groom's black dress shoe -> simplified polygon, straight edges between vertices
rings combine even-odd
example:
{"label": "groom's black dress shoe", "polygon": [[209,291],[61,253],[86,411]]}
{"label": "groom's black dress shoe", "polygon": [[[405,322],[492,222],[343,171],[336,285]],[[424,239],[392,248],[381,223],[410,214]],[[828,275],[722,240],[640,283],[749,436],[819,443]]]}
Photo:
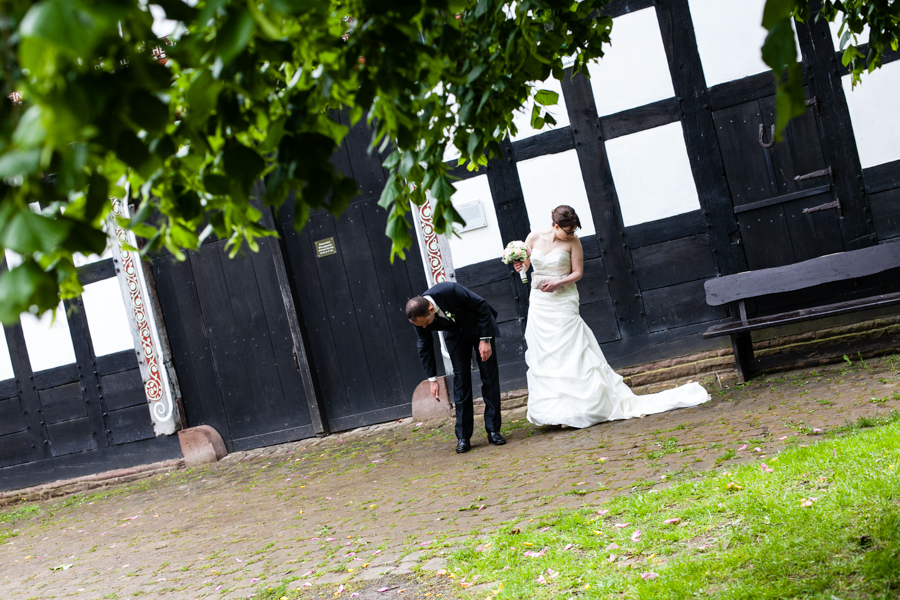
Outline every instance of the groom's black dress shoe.
{"label": "groom's black dress shoe", "polygon": [[459,439],[456,449],[456,452],[460,454],[467,452],[471,449],[471,445],[469,441],[464,439]]}
{"label": "groom's black dress shoe", "polygon": [[504,445],[506,442],[505,438],[498,432],[494,432],[492,433],[488,433],[488,443],[496,445]]}

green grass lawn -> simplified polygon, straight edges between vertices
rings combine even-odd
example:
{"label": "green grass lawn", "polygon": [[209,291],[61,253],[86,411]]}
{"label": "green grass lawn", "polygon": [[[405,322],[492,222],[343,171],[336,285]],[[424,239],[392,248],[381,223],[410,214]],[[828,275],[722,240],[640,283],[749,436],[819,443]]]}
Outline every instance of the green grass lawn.
{"label": "green grass lawn", "polygon": [[803,436],[796,446],[776,456],[759,457],[756,462],[678,482],[665,489],[619,497],[597,507],[555,512],[519,528],[505,527],[489,540],[453,554],[450,564],[453,580],[463,584],[474,598],[547,598],[558,597],[661,599],[675,598],[770,599],[900,599],[900,415],[893,413],[885,420],[864,419],[828,437]]}

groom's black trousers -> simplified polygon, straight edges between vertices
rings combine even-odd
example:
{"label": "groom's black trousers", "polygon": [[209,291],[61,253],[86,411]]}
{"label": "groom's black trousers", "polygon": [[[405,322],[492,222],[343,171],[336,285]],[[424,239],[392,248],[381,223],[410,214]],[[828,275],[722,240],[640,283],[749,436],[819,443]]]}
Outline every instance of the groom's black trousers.
{"label": "groom's black trousers", "polygon": [[491,343],[492,354],[488,360],[483,362],[478,351],[480,339],[462,336],[447,335],[445,340],[454,370],[454,385],[453,396],[456,413],[456,438],[469,440],[473,432],[473,397],[471,373],[471,358],[474,350],[482,382],[482,394],[485,404],[484,418],[486,431],[490,433],[499,433],[501,428],[501,409],[499,371],[495,344],[492,338]]}

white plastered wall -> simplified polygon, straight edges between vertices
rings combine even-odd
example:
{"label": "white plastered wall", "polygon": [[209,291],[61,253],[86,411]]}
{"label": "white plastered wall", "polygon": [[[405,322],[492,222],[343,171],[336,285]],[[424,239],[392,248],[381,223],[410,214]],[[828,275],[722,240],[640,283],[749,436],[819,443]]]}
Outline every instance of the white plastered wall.
{"label": "white plastered wall", "polygon": [[709,87],[770,70],[761,57],[761,49],[767,33],[761,24],[765,0],[689,0],[690,11],[706,83]]}
{"label": "white plastered wall", "polygon": [[11,358],[6,338],[4,329],[0,326],[0,381],[4,381],[14,377],[14,373],[11,361]]}
{"label": "white plastered wall", "polygon": [[[20,320],[24,339],[32,371],[37,372],[74,363],[76,358],[64,305],[61,301],[56,310],[54,319],[54,311],[47,311],[40,315],[29,313],[22,313]],[[8,268],[15,268],[22,262],[21,257],[13,251],[6,250],[5,255]]]}
{"label": "white plastered wall", "polygon": [[699,201],[683,136],[681,123],[677,122],[613,139],[605,144],[625,227],[669,217],[699,209]]}
{"label": "white plastered wall", "polygon": [[591,78],[591,85],[598,115],[603,116],[612,114],[675,96],[655,9],[647,8],[615,18],[611,34],[611,43],[602,59],[597,63],[590,64],[588,68]]}
{"label": "white plastered wall", "polygon": [[493,259],[499,259],[504,248],[489,186],[487,175],[480,175],[461,181],[455,182],[456,191],[451,200],[454,205],[463,204],[476,201],[481,201],[487,226],[462,233],[449,235],[448,239],[452,258],[453,269],[458,269],[465,266]]}
{"label": "white plastered wall", "polygon": [[514,112],[514,122],[518,132],[510,137],[514,141],[521,140],[554,129],[570,125],[560,82],[551,76],[543,82],[534,82],[535,90],[550,90],[559,94],[558,104],[541,108],[549,112],[557,122],[556,125],[545,125],[541,130],[536,130],[531,127],[531,116],[534,105],[534,97],[530,98],[522,110]]}
{"label": "white plastered wall", "polygon": [[561,153],[546,155],[518,162],[517,168],[532,231],[551,227],[551,211],[562,203],[574,208],[582,224],[579,236],[583,237],[595,234],[594,225],[581,170],[575,149]]}
{"label": "white plastered wall", "polygon": [[862,167],[866,168],[900,159],[900,112],[896,109],[900,103],[900,61],[895,61],[870,74],[863,75],[861,84],[852,90],[849,75],[843,77],[842,81],[847,101],[855,138]]}

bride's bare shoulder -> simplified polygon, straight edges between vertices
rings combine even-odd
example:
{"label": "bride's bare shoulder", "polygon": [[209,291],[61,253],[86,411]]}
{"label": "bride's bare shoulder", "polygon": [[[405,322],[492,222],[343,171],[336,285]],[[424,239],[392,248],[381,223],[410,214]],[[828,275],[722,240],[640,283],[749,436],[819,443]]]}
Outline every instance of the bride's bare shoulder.
{"label": "bride's bare shoulder", "polygon": [[526,245],[532,247],[541,240],[546,237],[548,231],[544,230],[532,230],[528,235],[525,241]]}

